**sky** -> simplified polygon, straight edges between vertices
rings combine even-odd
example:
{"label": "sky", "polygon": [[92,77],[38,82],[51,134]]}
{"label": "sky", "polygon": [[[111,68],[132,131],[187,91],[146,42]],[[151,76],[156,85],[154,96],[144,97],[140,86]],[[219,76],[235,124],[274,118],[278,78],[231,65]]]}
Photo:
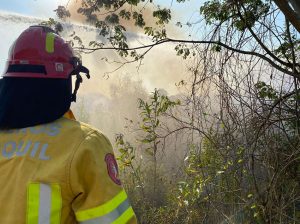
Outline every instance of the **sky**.
{"label": "sky", "polygon": [[45,18],[45,17],[49,17],[54,16],[55,13],[52,11],[59,5],[64,5],[66,4],[68,0],[20,0],[11,0],[7,1],[0,1],[0,10],[2,11],[18,13],[20,14],[33,16]]}
{"label": "sky", "polygon": [[[0,10],[5,11],[17,13],[25,15],[40,17],[45,18],[50,17],[56,14],[52,11],[59,5],[66,5],[70,2],[75,0],[10,0],[8,1],[0,1]],[[188,17],[191,14],[186,12],[191,12],[199,10],[198,8],[195,8],[195,6],[199,6],[199,2],[203,2],[206,0],[190,0],[186,2],[189,4],[178,3],[174,0],[157,0],[154,2],[162,6],[169,7],[172,5],[172,9],[174,9],[179,12],[180,15],[186,14]]]}

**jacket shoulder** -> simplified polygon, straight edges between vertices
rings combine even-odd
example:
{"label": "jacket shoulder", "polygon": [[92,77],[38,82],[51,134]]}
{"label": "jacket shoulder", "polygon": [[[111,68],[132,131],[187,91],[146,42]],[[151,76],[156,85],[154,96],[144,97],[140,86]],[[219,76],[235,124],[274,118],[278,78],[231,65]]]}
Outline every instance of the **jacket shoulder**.
{"label": "jacket shoulder", "polygon": [[62,132],[67,136],[72,136],[73,139],[81,140],[85,139],[89,136],[92,136],[96,138],[105,138],[107,141],[107,138],[101,131],[94,127],[90,125],[83,122],[78,121],[66,118],[62,117],[64,118],[60,118],[57,122],[62,128]]}

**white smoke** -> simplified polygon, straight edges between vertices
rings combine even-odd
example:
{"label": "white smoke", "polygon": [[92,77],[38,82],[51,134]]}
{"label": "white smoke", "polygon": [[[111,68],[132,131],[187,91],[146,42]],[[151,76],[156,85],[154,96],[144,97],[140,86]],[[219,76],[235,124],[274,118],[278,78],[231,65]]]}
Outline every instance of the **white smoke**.
{"label": "white smoke", "polygon": [[[181,59],[175,55],[171,45],[167,46],[159,46],[148,53],[145,58],[141,67],[137,69],[137,64],[129,64],[121,69],[109,74],[109,79],[107,73],[114,70],[119,65],[115,63],[108,63],[102,58],[106,57],[111,61],[120,59],[114,51],[103,50],[90,54],[83,54],[83,64],[90,69],[91,75],[90,81],[85,78],[79,90],[78,97],[78,102],[72,106],[77,116],[104,131],[112,139],[115,133],[124,132],[125,117],[136,121],[138,115],[137,106],[137,98],[145,98],[148,93],[152,92],[154,88],[163,89],[171,95],[177,93],[177,88],[174,84],[184,79],[185,67]],[[0,24],[7,29],[0,29],[1,40],[0,45],[2,50],[0,54],[0,64],[2,73],[7,57],[7,53],[12,42],[17,38],[20,33],[31,25],[35,25],[41,23],[43,19],[16,14],[11,14],[0,11]],[[80,24],[64,23],[65,32],[63,34],[66,39],[70,39],[69,34],[74,30],[78,36],[82,37],[85,43],[97,39],[98,30],[92,27]],[[149,39],[143,35],[131,33],[128,33],[130,46],[136,46],[142,43],[144,44],[149,43]]]}

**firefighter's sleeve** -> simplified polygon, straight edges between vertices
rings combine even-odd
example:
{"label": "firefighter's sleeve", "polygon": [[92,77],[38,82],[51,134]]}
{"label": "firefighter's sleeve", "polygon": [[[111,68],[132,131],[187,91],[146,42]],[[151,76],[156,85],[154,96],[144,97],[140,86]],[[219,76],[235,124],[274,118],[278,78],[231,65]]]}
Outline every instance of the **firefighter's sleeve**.
{"label": "firefighter's sleeve", "polygon": [[77,222],[81,224],[135,224],[137,223],[135,215],[127,197],[126,193],[122,187],[118,175],[117,165],[113,156],[112,147],[108,139],[100,133],[95,131],[89,134],[77,149],[73,156],[73,157],[70,167],[70,187],[75,198],[72,203],[72,208],[75,214]]}

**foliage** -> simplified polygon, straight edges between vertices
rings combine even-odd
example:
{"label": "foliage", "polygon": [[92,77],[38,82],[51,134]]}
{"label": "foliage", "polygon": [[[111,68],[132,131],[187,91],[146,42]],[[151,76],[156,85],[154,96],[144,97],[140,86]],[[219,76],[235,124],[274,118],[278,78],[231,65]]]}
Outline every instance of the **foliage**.
{"label": "foliage", "polygon": [[[152,144],[157,145],[157,143],[159,136],[157,132],[158,127],[159,129],[160,123],[160,116],[164,114],[168,109],[180,104],[180,102],[178,101],[171,101],[167,96],[163,95],[162,96],[156,88],[150,99],[150,103],[147,102],[141,99],[139,99],[139,108],[141,111],[140,115],[142,119],[141,129],[146,133],[146,136],[140,140],[143,143],[148,144]],[[154,148],[150,148],[154,151],[148,151],[151,156],[154,156],[156,153],[156,147],[152,147]]]}
{"label": "foliage", "polygon": [[260,81],[256,83],[255,86],[257,88],[259,97],[261,98],[265,98],[274,99],[272,100],[278,99],[278,94],[271,86],[266,84],[265,82]]}
{"label": "foliage", "polygon": [[54,10],[56,13],[57,17],[61,19],[65,19],[71,16],[70,12],[63,6],[57,6],[59,7],[55,10]]}
{"label": "foliage", "polygon": [[[119,133],[116,137],[116,146],[119,153],[118,159],[121,169],[126,177],[125,187],[129,187],[129,191],[133,194],[135,199],[139,195],[143,200],[137,200],[137,207],[146,209],[153,208],[161,203],[164,198],[163,190],[165,178],[160,167],[158,167],[158,154],[161,153],[162,147],[160,143],[160,120],[165,113],[173,107],[179,104],[179,102],[170,100],[167,96],[161,94],[156,88],[150,98],[149,102],[139,99],[139,106],[141,122],[139,124],[140,137],[134,139],[139,143],[136,147],[129,142],[124,140],[124,135]],[[138,208],[138,212],[142,217],[142,219],[148,220],[147,214],[144,215]],[[139,162],[134,159],[139,155],[140,158],[146,157]],[[126,174],[130,173],[133,176],[129,177]],[[137,189],[137,191],[132,192],[132,189]],[[148,161],[146,165],[144,161]]]}
{"label": "foliage", "polygon": [[[173,10],[169,7],[158,6],[155,0],[108,0],[104,1],[86,0],[77,11],[86,17],[87,22],[99,29],[99,36],[102,42],[93,40],[89,44],[90,48],[86,48],[79,37],[75,33],[72,37],[82,51],[91,52],[105,48],[114,49],[123,57],[131,57],[132,61],[141,61],[154,46],[168,42],[176,43],[175,52],[189,63],[190,78],[181,82],[185,89],[181,97],[181,102],[177,102],[155,90],[148,101],[139,99],[140,120],[138,124],[132,124],[131,129],[136,134],[131,142],[126,140],[126,135],[118,135],[116,140],[125,188],[129,193],[135,209],[141,223],[294,223],[299,222],[300,187],[299,172],[300,122],[299,97],[300,63],[299,35],[273,2],[266,0],[208,0],[203,4],[199,4],[198,19],[196,23],[177,21],[178,28],[193,30],[201,30],[193,41],[187,34],[187,39],[180,40],[169,37],[168,24],[173,22]],[[132,47],[129,42],[127,25],[122,24],[122,20],[130,21],[152,39],[153,43],[145,46]],[[182,174],[170,179],[173,173],[166,171],[167,162],[162,158],[168,154],[175,154],[177,148],[184,153],[181,163],[175,163],[178,167],[175,172]],[[154,24],[148,23],[146,9],[151,10]],[[69,14],[61,7],[56,13],[62,17]],[[48,25],[56,26],[55,20],[49,20]],[[189,1],[177,0],[180,4],[189,4]]]}
{"label": "foliage", "polygon": [[63,27],[61,23],[59,22],[58,22],[52,18],[48,18],[50,19],[47,21],[42,22],[41,25],[48,26],[52,28],[58,33],[62,32],[63,31]]}
{"label": "foliage", "polygon": [[[203,14],[205,19],[208,24],[211,24],[215,22],[220,22],[222,23],[229,20],[232,20],[234,26],[238,31],[243,31],[248,28],[253,28],[258,20],[263,18],[270,10],[270,1],[255,0],[239,1],[226,1],[214,0],[205,2],[203,6],[200,7],[200,13]],[[228,10],[229,7],[233,10]]]}

